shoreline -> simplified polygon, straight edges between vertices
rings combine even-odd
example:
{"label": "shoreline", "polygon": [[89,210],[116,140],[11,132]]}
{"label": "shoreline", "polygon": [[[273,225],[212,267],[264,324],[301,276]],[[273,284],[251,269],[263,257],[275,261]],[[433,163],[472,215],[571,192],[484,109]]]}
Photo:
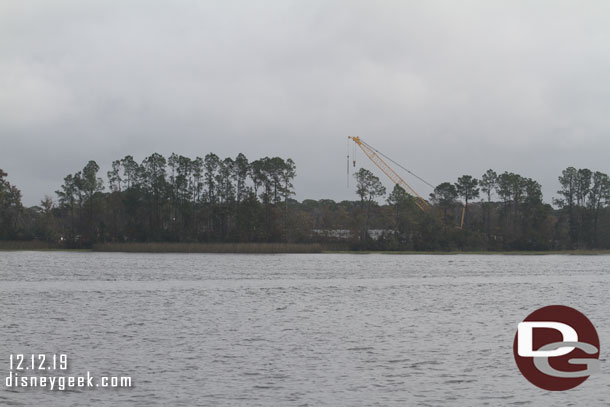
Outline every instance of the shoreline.
{"label": "shoreline", "polygon": [[548,255],[581,255],[585,256],[598,255],[610,255],[610,250],[551,250],[549,251],[322,251],[326,254],[374,254],[397,255],[529,255],[533,256]]}
{"label": "shoreline", "polygon": [[487,251],[483,250],[465,251],[416,251],[408,250],[404,251],[348,250],[333,250],[317,243],[313,244],[259,243],[156,243],[152,242],[142,243],[108,243],[96,244],[89,248],[69,248],[38,241],[0,241],[0,252],[11,251],[54,251],[77,252],[111,252],[134,253],[198,253],[239,254],[303,254],[307,253],[326,254],[353,254],[358,255],[373,254],[396,255],[530,255],[534,256],[545,255],[580,255],[584,256],[599,255],[610,255],[610,250],[578,250],[520,251]]}

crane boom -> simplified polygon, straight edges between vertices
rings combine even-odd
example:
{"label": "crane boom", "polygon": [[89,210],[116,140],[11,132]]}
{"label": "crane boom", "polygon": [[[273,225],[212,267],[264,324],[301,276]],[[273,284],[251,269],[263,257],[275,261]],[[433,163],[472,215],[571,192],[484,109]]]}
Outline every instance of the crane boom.
{"label": "crane boom", "polygon": [[402,187],[415,198],[414,202],[423,212],[430,208],[430,204],[423,198],[388,164],[382,159],[372,147],[363,141],[358,136],[352,137],[350,135],[349,139],[353,140],[374,164],[396,184]]}

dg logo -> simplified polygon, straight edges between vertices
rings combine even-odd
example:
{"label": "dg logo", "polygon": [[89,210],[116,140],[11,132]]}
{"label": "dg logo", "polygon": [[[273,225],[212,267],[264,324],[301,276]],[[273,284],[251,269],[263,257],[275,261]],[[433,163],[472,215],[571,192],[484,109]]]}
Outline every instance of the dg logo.
{"label": "dg logo", "polygon": [[594,326],[585,315],[570,307],[559,305],[553,305],[538,309],[529,315],[523,322],[519,323],[513,346],[514,357],[518,367],[525,378],[533,384],[545,390],[558,391],[570,389],[582,384],[590,375],[599,372],[599,362],[600,348],[599,339]]}

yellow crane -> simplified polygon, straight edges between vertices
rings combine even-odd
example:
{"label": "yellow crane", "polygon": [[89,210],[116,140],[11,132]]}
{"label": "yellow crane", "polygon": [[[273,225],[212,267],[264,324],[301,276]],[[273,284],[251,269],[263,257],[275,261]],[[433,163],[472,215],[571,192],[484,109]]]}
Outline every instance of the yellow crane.
{"label": "yellow crane", "polygon": [[[431,205],[422,197],[380,156],[383,154],[357,136],[348,136],[365,154],[390,180],[404,189],[411,195],[414,197],[415,204],[424,212],[430,209]],[[457,228],[462,229],[464,223],[465,211],[465,207],[462,207],[461,222],[459,227]],[[428,185],[433,186],[415,174],[401,166],[405,170]],[[385,156],[388,160],[392,161],[389,157]]]}

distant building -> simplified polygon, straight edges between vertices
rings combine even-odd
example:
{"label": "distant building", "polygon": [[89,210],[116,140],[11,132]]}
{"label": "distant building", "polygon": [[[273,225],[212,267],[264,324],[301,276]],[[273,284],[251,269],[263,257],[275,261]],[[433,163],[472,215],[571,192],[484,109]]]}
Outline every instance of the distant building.
{"label": "distant building", "polygon": [[313,229],[312,231],[315,236],[323,237],[328,239],[341,240],[346,240],[352,238],[352,232],[347,229]]}
{"label": "distant building", "polygon": [[[331,240],[348,240],[352,238],[353,234],[351,230],[347,229],[313,229],[312,231],[313,235],[325,238]],[[378,240],[384,236],[394,233],[394,231],[390,229],[369,229],[368,233],[372,240]]]}

